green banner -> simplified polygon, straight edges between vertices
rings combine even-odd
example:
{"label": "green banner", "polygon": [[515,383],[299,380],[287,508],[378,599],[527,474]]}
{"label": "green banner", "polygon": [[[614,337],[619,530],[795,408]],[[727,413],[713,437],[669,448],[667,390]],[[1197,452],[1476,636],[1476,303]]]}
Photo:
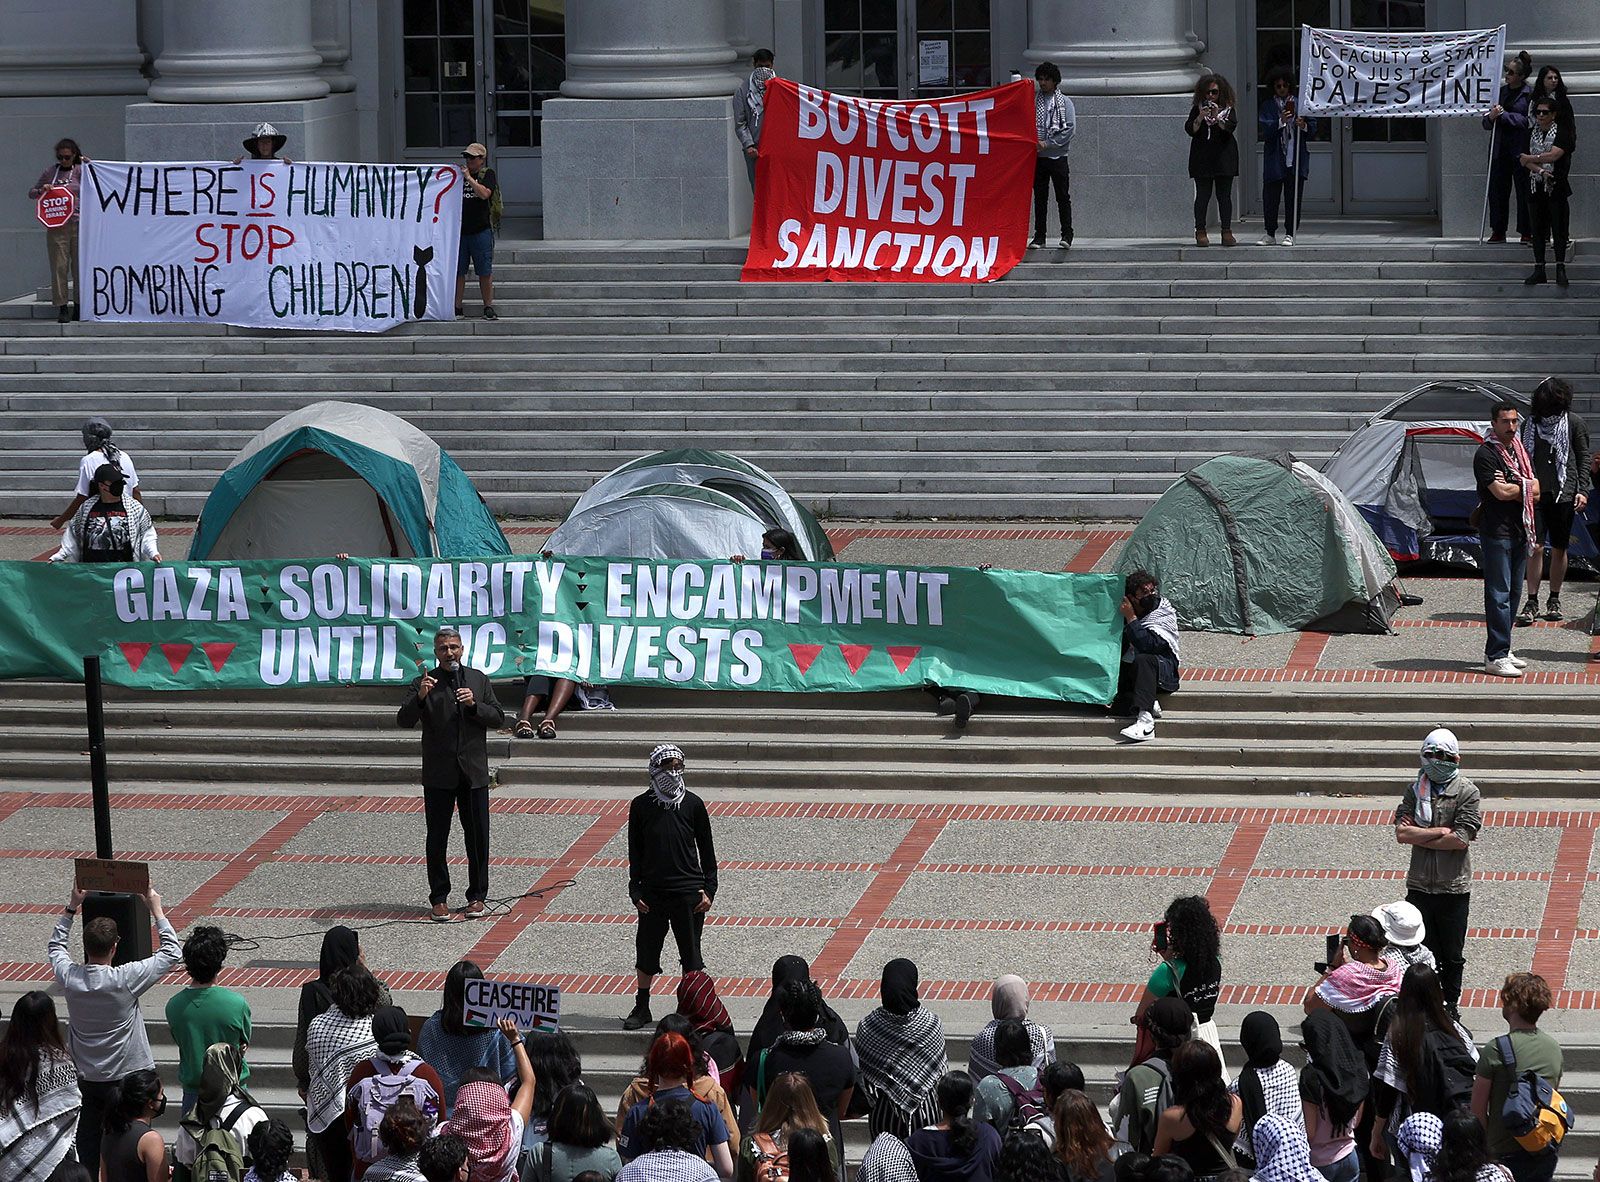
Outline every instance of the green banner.
{"label": "green banner", "polygon": [[83,656],[99,655],[105,681],[126,686],[162,690],[401,683],[432,666],[432,632],[443,623],[461,628],[468,665],[500,678],[536,672],[596,683],[774,691],[881,691],[932,684],[1024,697],[1104,703],[1113,695],[1120,650],[1119,577],[961,568],[713,561],[659,561],[533,556],[474,560],[331,560],[82,565],[0,562],[0,678],[50,677],[81,681]]}

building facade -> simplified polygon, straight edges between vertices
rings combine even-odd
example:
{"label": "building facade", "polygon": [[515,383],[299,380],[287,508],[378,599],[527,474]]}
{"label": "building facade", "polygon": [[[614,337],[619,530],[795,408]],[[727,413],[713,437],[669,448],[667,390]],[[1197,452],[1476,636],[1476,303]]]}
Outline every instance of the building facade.
{"label": "building facade", "polygon": [[[271,0],[0,0],[0,157],[14,194],[0,209],[0,262],[18,295],[45,273],[41,234],[25,194],[61,136],[76,138],[89,156],[143,160],[232,159],[247,129],[265,119],[290,135],[285,154],[295,158],[418,161],[454,158],[473,139],[489,145],[511,216],[543,216],[546,237],[570,239],[726,238],[745,232],[751,197],[732,128],[731,95],[758,45],[774,49],[781,74],[835,90],[889,98],[946,94],[1001,83],[1047,59],[1058,64],[1081,119],[1072,154],[1077,229],[1081,237],[1182,236],[1188,231],[1183,120],[1192,83],[1206,69],[1227,75],[1252,113],[1269,69],[1293,62],[1299,24],[1397,30],[1509,26],[1509,45],[1561,66],[1581,116],[1600,111],[1600,23],[1591,4],[1561,0],[1084,0]],[[1350,219],[1416,217],[1420,233],[1477,234],[1486,138],[1474,120],[1325,120],[1314,142],[1307,214]],[[1595,164],[1575,157],[1574,231],[1596,224]],[[1249,153],[1236,200],[1247,213],[1259,207],[1256,159]]]}

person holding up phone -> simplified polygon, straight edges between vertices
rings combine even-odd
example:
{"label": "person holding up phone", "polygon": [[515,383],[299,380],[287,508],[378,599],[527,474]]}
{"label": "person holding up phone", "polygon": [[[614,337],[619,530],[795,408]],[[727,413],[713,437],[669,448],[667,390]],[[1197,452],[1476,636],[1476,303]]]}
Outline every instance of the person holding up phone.
{"label": "person holding up phone", "polygon": [[1197,81],[1190,110],[1185,123],[1185,130],[1191,141],[1187,169],[1195,187],[1194,214],[1196,245],[1209,246],[1206,228],[1209,205],[1214,193],[1220,222],[1222,245],[1231,247],[1237,244],[1231,229],[1233,207],[1231,186],[1239,171],[1239,153],[1235,133],[1238,123],[1233,89],[1227,80],[1217,74],[1206,74]]}
{"label": "person holding up phone", "polygon": [[1131,742],[1143,742],[1155,737],[1155,721],[1162,716],[1157,694],[1176,692],[1179,686],[1179,639],[1177,614],[1172,605],[1162,597],[1155,575],[1138,569],[1125,578],[1125,595],[1118,609],[1124,619],[1121,666],[1117,696],[1113,702],[1114,713],[1134,716],[1134,722],[1120,733]]}
{"label": "person holding up phone", "polygon": [[1141,1044],[1135,1048],[1135,1063],[1147,1052],[1144,1017],[1153,1005],[1163,997],[1181,997],[1193,1014],[1195,1036],[1213,1045],[1221,1055],[1220,1040],[1213,1018],[1220,990],[1220,929],[1204,896],[1182,896],[1170,902],[1162,921],[1155,925],[1151,949],[1159,958],[1131,1022],[1139,1027]]}

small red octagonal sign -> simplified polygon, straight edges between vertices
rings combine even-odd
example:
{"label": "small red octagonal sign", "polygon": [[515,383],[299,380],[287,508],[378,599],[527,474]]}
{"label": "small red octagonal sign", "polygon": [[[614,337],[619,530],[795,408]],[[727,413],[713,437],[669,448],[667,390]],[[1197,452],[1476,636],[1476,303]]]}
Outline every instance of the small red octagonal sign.
{"label": "small red octagonal sign", "polygon": [[67,187],[58,185],[49,188],[40,196],[37,206],[37,219],[49,229],[59,228],[67,224],[75,210],[75,202],[72,192]]}

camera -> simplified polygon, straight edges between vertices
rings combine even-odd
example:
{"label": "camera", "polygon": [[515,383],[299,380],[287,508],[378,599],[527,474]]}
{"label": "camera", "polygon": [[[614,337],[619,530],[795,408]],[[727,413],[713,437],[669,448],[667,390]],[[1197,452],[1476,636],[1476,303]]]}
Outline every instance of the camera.
{"label": "camera", "polygon": [[1318,975],[1325,975],[1330,969],[1338,957],[1343,938],[1341,933],[1329,933],[1325,939],[1325,952],[1326,960],[1315,962],[1313,966]]}

